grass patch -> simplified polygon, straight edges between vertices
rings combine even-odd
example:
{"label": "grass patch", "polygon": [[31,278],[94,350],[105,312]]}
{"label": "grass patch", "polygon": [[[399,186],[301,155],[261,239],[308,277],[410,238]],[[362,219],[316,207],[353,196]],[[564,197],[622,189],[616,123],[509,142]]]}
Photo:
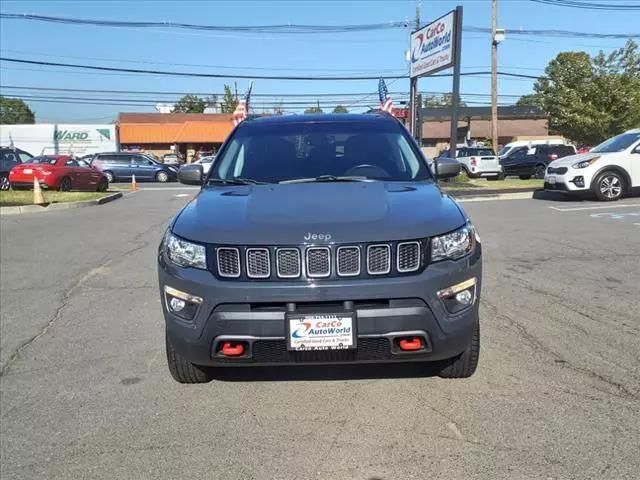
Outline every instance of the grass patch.
{"label": "grass patch", "polygon": [[523,188],[542,188],[544,183],[543,179],[538,179],[520,180],[519,178],[509,177],[504,180],[489,181],[483,178],[479,179],[470,179],[464,174],[462,174],[448,181],[439,183],[444,190],[486,190],[505,190]]}
{"label": "grass patch", "polygon": [[[91,200],[95,200],[112,194],[114,192],[69,192],[47,191],[43,191],[43,196],[46,203],[54,203],[71,202]],[[33,191],[27,190],[21,191],[10,190],[6,191],[0,191],[0,206],[20,206],[33,204]]]}

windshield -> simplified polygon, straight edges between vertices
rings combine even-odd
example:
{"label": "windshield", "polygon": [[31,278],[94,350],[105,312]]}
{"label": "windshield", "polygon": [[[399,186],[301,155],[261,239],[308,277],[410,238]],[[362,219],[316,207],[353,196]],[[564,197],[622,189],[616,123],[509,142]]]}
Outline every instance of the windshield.
{"label": "windshield", "polygon": [[625,133],[609,139],[592,149],[591,152],[596,153],[611,153],[624,151],[640,139],[640,133]]}
{"label": "windshield", "polygon": [[512,148],[510,145],[506,145],[498,152],[498,156],[503,156],[507,154],[510,150]]}
{"label": "windshield", "polygon": [[360,177],[366,179],[392,181],[426,180],[431,178],[428,168],[413,146],[404,129],[399,124],[388,122],[329,122],[325,123],[293,122],[283,123],[246,125],[238,130],[220,156],[216,160],[210,179],[227,180],[238,178],[251,179],[259,182],[274,183],[296,179],[324,177]]}
{"label": "windshield", "polygon": [[39,157],[34,157],[25,161],[24,163],[29,164],[54,164],[56,163],[58,159],[57,157],[52,157],[43,156]]}

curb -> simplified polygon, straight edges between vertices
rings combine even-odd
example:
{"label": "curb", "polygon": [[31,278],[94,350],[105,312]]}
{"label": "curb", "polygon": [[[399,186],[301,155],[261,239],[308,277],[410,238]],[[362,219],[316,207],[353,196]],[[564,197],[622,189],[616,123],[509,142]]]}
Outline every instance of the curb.
{"label": "curb", "polygon": [[98,199],[85,201],[69,202],[53,203],[47,206],[32,205],[0,207],[0,216],[21,214],[28,213],[44,213],[52,211],[74,209],[100,205],[108,203],[122,197],[124,192],[117,192]]}
{"label": "curb", "polygon": [[458,202],[481,202],[485,201],[506,200],[513,200],[530,199],[534,198],[535,190],[530,192],[526,192],[506,193],[490,195],[478,196],[470,196],[456,197],[450,194],[450,196],[454,197]]}
{"label": "curb", "polygon": [[480,190],[476,189],[448,189],[445,187],[441,187],[444,192],[451,196],[458,197],[488,197],[505,194],[526,193],[532,193],[541,189],[538,187],[527,187],[507,189],[484,189]]}

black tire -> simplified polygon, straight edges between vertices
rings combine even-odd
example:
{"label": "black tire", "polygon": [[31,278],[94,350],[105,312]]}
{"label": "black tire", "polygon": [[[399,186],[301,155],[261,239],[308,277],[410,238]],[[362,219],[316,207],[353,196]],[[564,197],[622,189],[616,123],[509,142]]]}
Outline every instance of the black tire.
{"label": "black tire", "polygon": [[102,177],[104,178],[101,178],[99,182],[98,181],[97,190],[99,192],[106,192],[109,186],[109,183],[107,179],[107,178]]}
{"label": "black tire", "polygon": [[476,322],[471,342],[467,349],[459,355],[449,360],[440,370],[438,375],[442,378],[468,378],[473,375],[477,368],[479,358],[480,346],[480,329],[479,322]]}
{"label": "black tire", "polygon": [[103,174],[107,177],[108,183],[112,183],[115,181],[115,177],[113,173],[109,171],[103,171]]}
{"label": "black tire", "polygon": [[523,180],[527,180],[531,179],[531,175],[519,175],[519,179]]}
{"label": "black tire", "polygon": [[204,383],[209,382],[212,378],[210,371],[205,367],[200,367],[193,364],[182,357],[175,351],[169,340],[168,336],[166,336],[166,353],[169,370],[172,376],[177,382],[185,384]]}
{"label": "black tire", "polygon": [[0,190],[6,191],[5,190],[10,190],[10,183],[7,174],[2,173],[1,175],[0,173]]}
{"label": "black tire", "polygon": [[605,171],[598,176],[593,184],[593,191],[598,200],[605,201],[616,201],[620,199],[625,191],[625,181],[623,176],[617,172],[613,171]]}
{"label": "black tire", "polygon": [[533,175],[533,178],[538,179],[543,179],[545,174],[546,169],[546,165],[542,164],[538,164],[535,168]]}
{"label": "black tire", "polygon": [[59,188],[59,191],[66,192],[67,192],[71,191],[72,187],[71,179],[67,177],[64,177],[61,181]]}
{"label": "black tire", "polygon": [[161,183],[165,183],[169,181],[169,175],[167,172],[161,171],[156,173],[156,180]]}

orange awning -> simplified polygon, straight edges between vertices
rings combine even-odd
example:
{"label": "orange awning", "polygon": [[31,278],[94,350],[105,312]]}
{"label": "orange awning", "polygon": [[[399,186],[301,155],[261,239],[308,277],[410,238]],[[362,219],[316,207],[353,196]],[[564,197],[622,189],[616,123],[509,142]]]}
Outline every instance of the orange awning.
{"label": "orange awning", "polygon": [[189,121],[181,123],[157,123],[153,124],[145,123],[119,123],[119,129],[120,144],[145,144],[202,143],[222,143],[234,127],[230,118],[223,121]]}

